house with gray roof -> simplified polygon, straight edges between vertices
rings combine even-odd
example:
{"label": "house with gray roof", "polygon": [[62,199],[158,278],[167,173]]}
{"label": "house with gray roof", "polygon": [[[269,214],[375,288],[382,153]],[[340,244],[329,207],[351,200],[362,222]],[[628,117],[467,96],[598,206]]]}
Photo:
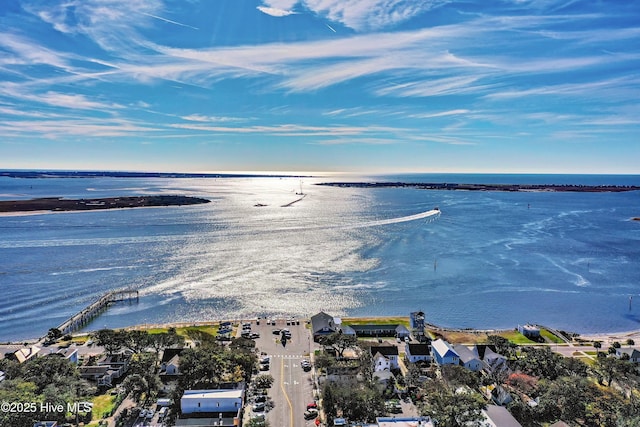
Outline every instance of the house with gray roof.
{"label": "house with gray roof", "polygon": [[394,344],[389,346],[372,346],[370,350],[374,364],[374,371],[379,371],[387,369],[399,369],[399,365],[398,358],[399,356],[398,349]]}
{"label": "house with gray roof", "polygon": [[488,427],[523,427],[511,414],[505,407],[494,405],[488,405],[482,412],[485,417],[485,426]]}
{"label": "house with gray roof", "polygon": [[337,331],[338,329],[333,317],[333,316],[321,311],[317,314],[311,317],[311,330],[313,337],[314,341],[318,342],[321,337],[328,335]]}
{"label": "house with gray roof", "polygon": [[481,370],[483,366],[482,362],[476,354],[472,350],[467,347],[463,345],[458,344],[452,346],[454,351],[458,354],[459,358],[459,364],[467,369],[472,371],[477,372]]}
{"label": "house with gray roof", "polygon": [[616,354],[615,352],[616,357],[620,359],[623,358],[627,358],[623,355],[627,355],[630,362],[636,363],[640,363],[640,349],[633,347],[621,347],[616,349]]}

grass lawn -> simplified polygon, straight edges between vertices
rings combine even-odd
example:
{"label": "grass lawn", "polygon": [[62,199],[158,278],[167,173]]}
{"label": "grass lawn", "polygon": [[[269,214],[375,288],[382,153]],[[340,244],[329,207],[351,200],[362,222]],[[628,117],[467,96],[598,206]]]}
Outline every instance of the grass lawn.
{"label": "grass lawn", "polygon": [[550,342],[557,343],[564,343],[564,340],[563,340],[549,331],[543,328],[541,328],[540,333],[542,337],[546,340]]}
{"label": "grass lawn", "polygon": [[507,339],[511,342],[518,345],[537,344],[536,342],[529,339],[519,332],[514,330],[509,331],[503,331],[496,334]]}
{"label": "grass lawn", "polygon": [[101,419],[107,413],[114,409],[115,405],[116,395],[105,394],[97,396],[93,399],[93,412],[92,423]]}

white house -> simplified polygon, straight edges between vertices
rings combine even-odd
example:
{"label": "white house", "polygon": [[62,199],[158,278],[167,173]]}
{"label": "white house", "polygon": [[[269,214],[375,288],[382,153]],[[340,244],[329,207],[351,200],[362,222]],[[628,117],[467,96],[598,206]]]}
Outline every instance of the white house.
{"label": "white house", "polygon": [[467,369],[472,371],[477,372],[481,370],[483,366],[482,362],[476,354],[472,350],[467,347],[463,345],[457,344],[459,345],[453,345],[453,350],[458,354],[459,358],[459,363]]}
{"label": "white house", "polygon": [[399,369],[398,355],[399,357],[398,348],[395,346],[372,346],[370,350],[374,364],[374,371],[379,371],[391,369]]}
{"label": "white house", "polygon": [[424,416],[420,417],[400,417],[380,417],[376,418],[377,424],[378,427],[434,427],[432,420],[428,417]]}
{"label": "white house", "polygon": [[433,359],[436,363],[440,365],[451,364],[459,364],[460,357],[451,346],[449,343],[441,339],[432,342],[431,346]]}
{"label": "white house", "polygon": [[190,414],[205,413],[237,413],[242,407],[243,403],[244,389],[215,389],[213,390],[186,390],[183,395],[180,404],[182,415]]}
{"label": "white house", "polygon": [[508,369],[506,357],[495,352],[490,346],[486,345],[475,345],[473,349],[474,352],[483,363],[483,368],[487,373],[491,373],[500,372],[504,370]]}
{"label": "white house", "polygon": [[427,362],[431,360],[430,346],[427,344],[417,344],[405,343],[405,354],[407,361],[411,363],[415,363],[421,361]]}
{"label": "white house", "polygon": [[2,371],[0,371],[0,382],[4,381],[5,377],[5,373]]}

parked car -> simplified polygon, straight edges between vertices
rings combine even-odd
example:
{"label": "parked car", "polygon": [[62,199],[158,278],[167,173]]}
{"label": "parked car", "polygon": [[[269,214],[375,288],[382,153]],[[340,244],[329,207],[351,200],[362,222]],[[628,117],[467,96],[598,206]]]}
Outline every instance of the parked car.
{"label": "parked car", "polygon": [[270,362],[270,358],[269,356],[265,356],[260,359],[260,363],[263,364],[269,364]]}
{"label": "parked car", "polygon": [[272,332],[274,335],[279,335],[281,332],[281,330],[279,329],[273,329]]}
{"label": "parked car", "polygon": [[317,409],[317,404],[316,402],[312,402],[307,405],[307,410],[314,409],[318,410]]}
{"label": "parked car", "polygon": [[255,333],[251,333],[249,336],[250,339],[256,339],[260,337],[260,335],[261,334],[253,332]]}
{"label": "parked car", "polygon": [[258,402],[252,406],[252,410],[255,412],[259,412],[264,411],[265,407],[265,403],[263,402]]}
{"label": "parked car", "polygon": [[304,412],[304,416],[305,420],[308,420],[316,418],[318,416],[318,412],[317,409],[310,409]]}
{"label": "parked car", "polygon": [[260,367],[260,371],[268,371],[270,369],[270,365],[268,363],[266,364],[261,364]]}
{"label": "parked car", "polygon": [[254,400],[255,403],[266,402],[266,396],[264,395],[259,395],[255,397]]}

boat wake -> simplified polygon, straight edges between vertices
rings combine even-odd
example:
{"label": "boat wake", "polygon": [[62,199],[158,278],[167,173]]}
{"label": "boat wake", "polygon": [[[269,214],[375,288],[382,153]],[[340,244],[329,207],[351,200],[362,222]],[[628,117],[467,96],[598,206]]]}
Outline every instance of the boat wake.
{"label": "boat wake", "polygon": [[341,227],[339,228],[358,228],[378,226],[385,225],[394,224],[418,220],[421,219],[427,219],[434,220],[438,218],[441,212],[438,208],[436,208],[431,210],[412,215],[401,217],[386,219],[382,220],[370,221],[359,224]]}

